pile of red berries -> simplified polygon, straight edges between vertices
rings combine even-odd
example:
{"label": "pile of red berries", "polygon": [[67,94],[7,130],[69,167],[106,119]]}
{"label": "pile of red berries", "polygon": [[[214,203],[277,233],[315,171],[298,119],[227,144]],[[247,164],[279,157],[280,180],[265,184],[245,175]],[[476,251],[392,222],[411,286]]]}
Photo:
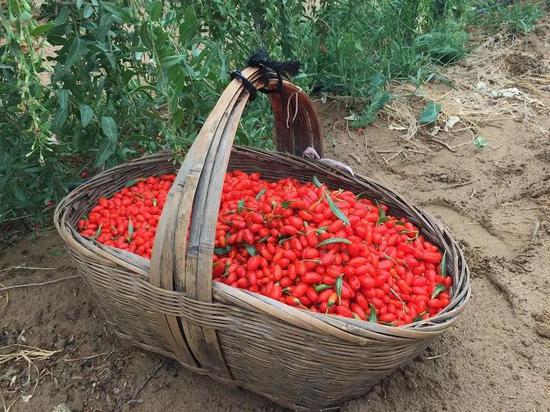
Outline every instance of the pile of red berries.
{"label": "pile of red berries", "polygon": [[[424,239],[415,225],[403,218],[399,219],[387,214],[387,207],[343,190],[331,190],[315,178],[312,183],[301,183],[292,177],[271,182],[260,179],[259,174],[236,171],[226,174],[218,217],[213,264],[213,280],[262,294],[290,305],[314,311],[397,326],[433,316],[449,304],[449,291],[453,279],[446,275],[445,258],[436,246]],[[175,176],[165,175],[128,183],[127,187],[110,198],[101,198],[88,217],[79,222],[80,234],[107,245],[123,249],[150,258],[156,229],[165,200]]]}

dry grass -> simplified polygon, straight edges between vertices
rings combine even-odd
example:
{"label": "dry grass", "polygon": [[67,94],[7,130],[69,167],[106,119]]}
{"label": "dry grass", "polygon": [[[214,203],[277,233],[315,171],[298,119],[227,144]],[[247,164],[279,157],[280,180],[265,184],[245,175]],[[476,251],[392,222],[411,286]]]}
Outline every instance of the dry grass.
{"label": "dry grass", "polygon": [[[31,346],[17,344],[13,344],[0,348],[0,370],[7,371],[9,366],[14,368],[22,363],[26,363],[26,380],[17,385],[17,379],[21,373],[15,373],[9,383],[6,393],[20,393],[27,392],[27,394],[18,396],[8,405],[0,387],[0,400],[5,412],[9,411],[20,398],[24,402],[28,402],[34,394],[39,383],[41,374],[41,370],[36,366],[36,362],[43,361],[52,357],[60,351],[53,351]],[[32,389],[28,393],[28,388],[32,385]]]}
{"label": "dry grass", "polygon": [[[494,36],[479,45],[462,64],[449,68],[445,74],[453,83],[453,89],[429,85],[417,89],[410,84],[395,83],[389,88],[393,95],[398,97],[384,108],[382,115],[389,123],[391,129],[403,131],[401,137],[409,142],[422,130],[434,137],[440,130],[448,130],[451,136],[459,132],[467,132],[473,141],[483,126],[493,122],[511,119],[522,122],[528,127],[536,129],[539,125],[535,122],[536,117],[543,113],[548,113],[549,109],[543,102],[542,98],[550,89],[550,74],[547,68],[550,63],[539,56],[532,56],[510,51],[519,48],[517,44],[520,40],[503,40],[498,36]],[[441,104],[442,110],[437,124],[423,126],[418,124],[418,114],[429,100]],[[446,127],[449,118],[460,118],[459,122],[451,128]],[[458,145],[448,147],[455,148],[463,144],[471,144],[471,139]]]}

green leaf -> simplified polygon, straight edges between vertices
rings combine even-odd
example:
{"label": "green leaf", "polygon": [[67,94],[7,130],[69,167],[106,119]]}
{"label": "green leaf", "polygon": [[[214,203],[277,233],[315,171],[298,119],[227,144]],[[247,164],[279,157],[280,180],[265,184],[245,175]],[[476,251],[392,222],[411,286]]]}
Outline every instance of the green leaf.
{"label": "green leaf", "polygon": [[116,142],[118,139],[118,132],[116,124],[113,118],[111,117],[101,117],[101,124],[102,130],[104,135],[108,140]]}
{"label": "green leaf", "polygon": [[344,238],[332,237],[334,238],[329,238],[322,241],[317,244],[317,248],[332,244],[339,243],[351,244],[351,243],[348,239]]}
{"label": "green leaf", "polygon": [[334,215],[344,222],[345,225],[349,226],[350,224],[349,220],[347,217],[339,208],[334,202],[329,193],[324,193],[330,208]]}
{"label": "green leaf", "polygon": [[19,19],[20,20],[24,21],[26,20],[30,20],[32,18],[32,14],[29,11],[25,10],[20,14]]}
{"label": "green leaf", "polygon": [[339,305],[341,305],[342,286],[343,284],[343,275],[341,275],[337,277],[336,282],[336,291],[338,299]]}
{"label": "green leaf", "polygon": [[96,159],[96,166],[100,166],[104,164],[114,153],[116,150],[116,142],[113,142],[107,139],[104,139],[98,151],[98,153]]}
{"label": "green leaf", "polygon": [[288,209],[290,206],[292,202],[293,201],[284,201],[281,203],[281,207],[284,209]]}
{"label": "green leaf", "polygon": [[124,186],[125,187],[127,188],[133,186],[144,179],[140,178],[137,178],[139,179],[133,179],[126,182]]}
{"label": "green leaf", "polygon": [[229,274],[229,270],[230,264],[229,260],[226,260],[225,265],[224,272],[222,276],[223,277],[227,277]]}
{"label": "green leaf", "polygon": [[63,68],[64,72],[68,72],[70,69],[76,62],[80,56],[85,50],[86,48],[80,37],[76,37],[71,44]]}
{"label": "green leaf", "polygon": [[102,224],[100,224],[97,229],[93,237],[91,238],[94,240],[98,238],[101,234],[102,230]]}
{"label": "green leaf", "polygon": [[321,283],[321,284],[316,285],[314,288],[317,293],[321,292],[332,287],[333,286],[329,285]]}
{"label": "green leaf", "polygon": [[369,82],[369,86],[370,90],[369,89],[369,94],[372,94],[377,90],[385,86],[387,80],[385,76],[381,73],[379,72],[375,74],[374,74],[370,80]]}
{"label": "green leaf", "polygon": [[239,213],[239,214],[243,212],[245,207],[245,201],[246,200],[242,199],[238,201],[237,208],[237,213]]}
{"label": "green leaf", "polygon": [[246,243],[244,243],[244,246],[250,256],[255,256],[257,252],[255,247]]}
{"label": "green leaf", "polygon": [[33,36],[38,36],[43,34],[49,31],[54,27],[55,27],[55,23],[51,22],[50,22],[38,26],[31,30],[30,33]]}
{"label": "green leaf", "polygon": [[361,128],[366,126],[370,124],[375,120],[377,116],[380,111],[390,99],[390,94],[382,90],[380,90],[375,92],[372,96],[369,104],[365,107],[360,115],[355,117],[350,124],[351,127],[356,128]]}
{"label": "green leaf", "polygon": [[442,277],[446,277],[447,276],[446,257],[447,252],[445,249],[440,265],[440,274]]}
{"label": "green leaf", "polygon": [[435,299],[439,294],[446,290],[446,288],[445,286],[441,284],[437,284],[432,294],[431,299]]}
{"label": "green leaf", "polygon": [[317,188],[321,188],[322,186],[321,182],[320,182],[316,176],[313,176],[313,183]]}
{"label": "green leaf", "polygon": [[94,113],[93,108],[88,105],[83,103],[79,105],[80,113],[81,124],[84,129],[89,123],[90,123],[93,118]]}
{"label": "green leaf", "polygon": [[370,311],[369,322],[377,323],[377,315],[375,306],[373,304],[369,304]]}
{"label": "green leaf", "polygon": [[59,109],[56,114],[52,122],[52,130],[56,131],[56,132],[60,130],[65,123],[68,115],[68,111],[66,107],[65,109]]}
{"label": "green leaf", "polygon": [[25,192],[18,187],[16,186],[14,189],[14,195],[17,200],[21,202],[25,202],[28,200],[26,195]]}
{"label": "green leaf", "polygon": [[57,91],[58,100],[59,102],[59,106],[61,110],[66,110],[68,106],[68,102],[69,92],[67,89],[61,89]]}
{"label": "green leaf", "polygon": [[214,254],[219,255],[217,256],[222,256],[226,255],[231,251],[231,247],[229,246],[224,247],[226,248],[214,248]]}
{"label": "green leaf", "polygon": [[482,149],[486,148],[488,144],[487,145],[486,139],[482,136],[478,135],[475,139],[474,141],[474,145],[476,149]]}
{"label": "green leaf", "polygon": [[317,235],[321,235],[319,234],[325,233],[327,232],[328,226],[323,226],[316,229],[316,231]]}
{"label": "green leaf", "polygon": [[154,45],[153,40],[151,36],[151,27],[149,22],[145,21],[141,26],[139,32],[140,37],[142,40],[145,46],[149,49],[154,49]]}
{"label": "green leaf", "polygon": [[376,225],[380,225],[385,223],[388,219],[386,215],[384,210],[382,209],[378,203],[377,202],[377,206],[379,215]]}
{"label": "green leaf", "polygon": [[422,319],[422,315],[428,312],[425,311],[420,313],[413,319],[413,322],[421,321]]}
{"label": "green leaf", "polygon": [[153,1],[150,5],[149,9],[149,13],[152,21],[158,21],[160,18],[162,14],[162,2],[157,0],[158,1]]}
{"label": "green leaf", "polygon": [[186,57],[182,55],[171,55],[164,57],[161,61],[161,63],[164,68],[169,68],[178,65],[184,61]]}
{"label": "green leaf", "polygon": [[190,5],[184,10],[184,17],[182,22],[179,27],[179,35],[180,41],[182,45],[186,45],[188,43],[197,35],[200,24],[197,17],[194,7]]}
{"label": "green leaf", "polygon": [[104,14],[112,17],[113,22],[119,23],[123,22],[128,23],[134,24],[136,20],[133,9],[129,7],[124,7],[115,3],[127,3],[125,2],[112,2],[102,1],[101,4],[109,13]]}
{"label": "green leaf", "polygon": [[0,69],[5,69],[13,71],[15,69],[11,66],[6,64],[0,63]]}
{"label": "green leaf", "polygon": [[283,237],[279,239],[278,244],[281,245],[285,242],[289,240],[295,236],[286,236],[288,237]]}
{"label": "green leaf", "polygon": [[431,101],[426,104],[420,116],[419,123],[422,124],[428,124],[432,123],[436,121],[441,110],[441,105],[432,101]]}
{"label": "green leaf", "polygon": [[265,194],[266,190],[264,187],[263,190],[262,188],[256,196],[255,199],[257,201],[259,201],[264,194]]}
{"label": "green leaf", "polygon": [[111,26],[115,19],[114,15],[107,13],[108,14],[103,14],[99,22],[97,31],[96,32],[96,39],[102,42],[110,30]]}
{"label": "green leaf", "polygon": [[131,241],[134,232],[134,228],[133,223],[131,218],[129,218],[128,221],[128,241]]}
{"label": "green leaf", "polygon": [[89,18],[93,13],[93,7],[90,5],[86,5],[83,11],[83,17],[85,18]]}

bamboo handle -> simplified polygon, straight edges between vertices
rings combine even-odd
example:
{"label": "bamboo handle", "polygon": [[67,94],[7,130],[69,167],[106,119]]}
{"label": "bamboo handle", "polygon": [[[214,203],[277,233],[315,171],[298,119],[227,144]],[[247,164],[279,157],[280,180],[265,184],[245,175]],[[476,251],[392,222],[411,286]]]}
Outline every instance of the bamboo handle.
{"label": "bamboo handle", "polygon": [[[184,292],[187,296],[198,301],[208,303],[212,301],[212,260],[218,211],[224,178],[237,128],[250,94],[237,78],[228,85],[204,124],[183,162],[168,196],[158,227],[152,254],[150,274],[152,283],[166,289]],[[322,157],[322,144],[320,124],[313,103],[299,88],[285,81],[281,92],[269,94],[275,119],[275,142],[278,150],[301,156],[306,147],[313,146]],[[189,363],[189,354],[200,366],[216,370],[220,376],[231,379],[230,373],[227,368],[214,330],[201,327],[186,320],[179,319],[181,329],[173,317],[167,316],[165,334],[175,347],[174,353],[182,352],[184,363]],[[248,67],[241,74],[257,88],[263,87],[263,77],[260,69]],[[272,80],[267,87],[273,89],[276,85],[276,80]]]}

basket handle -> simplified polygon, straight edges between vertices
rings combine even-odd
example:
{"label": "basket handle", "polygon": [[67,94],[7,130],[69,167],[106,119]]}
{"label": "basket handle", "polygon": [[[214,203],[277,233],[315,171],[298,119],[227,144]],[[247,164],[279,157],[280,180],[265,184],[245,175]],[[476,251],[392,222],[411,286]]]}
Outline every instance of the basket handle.
{"label": "basket handle", "polygon": [[[225,90],[207,119],[187,154],[167,198],[157,230],[151,261],[150,278],[152,283],[165,289],[184,292],[189,298],[208,303],[212,301],[212,261],[218,212],[224,178],[237,128],[245,106],[250,97],[250,93],[239,79],[234,79]],[[281,92],[269,93],[275,120],[275,142],[278,150],[300,156],[307,147],[312,146],[322,157],[322,141],[319,120],[312,102],[298,87],[284,80]],[[221,376],[232,379],[223,358],[215,330],[207,327],[203,327],[180,318],[182,328],[176,327],[173,317],[167,316],[165,334],[174,347],[174,353],[182,352],[182,340],[187,346],[183,350],[182,360],[189,359],[189,351],[200,366],[215,371]],[[264,77],[261,69],[248,67],[240,74],[257,88],[264,86]],[[266,88],[273,90],[277,84],[277,80],[270,80]]]}

